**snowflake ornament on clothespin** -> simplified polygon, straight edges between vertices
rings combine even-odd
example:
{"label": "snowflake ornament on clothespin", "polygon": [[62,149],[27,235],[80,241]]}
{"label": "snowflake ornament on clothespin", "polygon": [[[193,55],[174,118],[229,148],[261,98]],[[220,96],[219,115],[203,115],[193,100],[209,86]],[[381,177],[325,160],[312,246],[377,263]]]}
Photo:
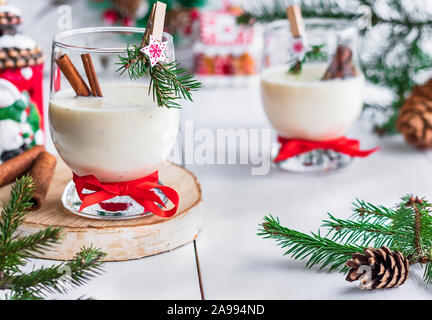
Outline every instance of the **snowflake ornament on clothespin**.
{"label": "snowflake ornament on clothespin", "polygon": [[148,94],[153,96],[153,100],[159,107],[176,108],[182,108],[178,100],[182,98],[192,101],[192,92],[197,90],[201,87],[201,83],[195,80],[177,60],[174,60],[173,49],[168,47],[168,41],[163,41],[163,31],[167,5],[163,2],[157,1],[153,6],[140,45],[127,46],[126,54],[119,56],[120,62],[117,64],[121,65],[117,71],[121,74],[127,72],[131,80],[136,80],[146,76],[150,77],[150,82]]}
{"label": "snowflake ornament on clothespin", "polygon": [[294,38],[292,42],[292,45],[290,49],[290,53],[293,58],[294,61],[303,61],[304,58],[307,52],[311,50],[311,49],[308,44],[306,39],[307,38],[299,36],[301,37]]}
{"label": "snowflake ornament on clothespin", "polygon": [[149,40],[149,45],[141,49],[142,52],[149,57],[151,66],[152,67],[158,63],[159,61],[164,62],[168,62],[167,58],[165,54],[165,50],[167,46],[167,42],[165,41],[158,41],[152,36],[154,35],[150,35]]}

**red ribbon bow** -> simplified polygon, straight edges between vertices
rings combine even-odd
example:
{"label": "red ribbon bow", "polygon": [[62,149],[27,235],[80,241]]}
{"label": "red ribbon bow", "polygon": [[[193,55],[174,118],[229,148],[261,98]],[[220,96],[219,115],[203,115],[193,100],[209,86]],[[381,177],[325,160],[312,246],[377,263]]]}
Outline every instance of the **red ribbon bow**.
{"label": "red ribbon bow", "polygon": [[[80,212],[86,207],[120,196],[129,196],[142,206],[147,210],[158,216],[166,218],[173,216],[177,212],[179,201],[179,194],[172,188],[158,184],[158,171],[155,172],[145,177],[135,180],[125,182],[107,183],[102,183],[94,175],[79,176],[74,173],[73,178],[76,188],[79,197],[82,201]],[[152,189],[159,188],[174,205],[174,208],[167,210],[162,210],[156,203],[166,207],[158,195]],[[95,192],[83,194],[84,189]]]}
{"label": "red ribbon bow", "polygon": [[365,157],[378,150],[379,147],[367,150],[360,150],[360,144],[358,140],[343,137],[332,140],[324,141],[316,141],[284,138],[279,136],[278,141],[281,145],[278,155],[274,161],[279,162],[295,156],[304,153],[317,149],[331,150],[345,154],[354,157]]}

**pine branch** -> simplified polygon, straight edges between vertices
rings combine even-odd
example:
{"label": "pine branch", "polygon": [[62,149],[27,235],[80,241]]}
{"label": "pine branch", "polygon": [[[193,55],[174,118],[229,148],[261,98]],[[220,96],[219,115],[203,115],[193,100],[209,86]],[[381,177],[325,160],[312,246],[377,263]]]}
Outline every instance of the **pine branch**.
{"label": "pine branch", "polygon": [[122,76],[126,71],[131,80],[137,80],[144,76],[149,74],[149,71],[147,67],[146,61],[146,57],[140,51],[141,48],[135,45],[134,44],[131,48],[128,44],[126,51],[126,56],[118,55],[119,60],[116,64],[120,66],[117,70]]}
{"label": "pine branch", "polygon": [[[370,7],[372,16],[371,21],[373,26],[380,24],[388,24],[394,26],[406,26],[410,28],[430,27],[431,19],[415,19],[412,14],[406,13],[399,0],[395,0],[388,2],[392,5],[396,5],[392,9],[398,12],[402,12],[402,16],[398,18],[387,17],[380,13],[373,0],[355,0],[347,1],[343,7],[339,0],[301,0],[301,8],[303,17],[308,18],[313,18],[318,17],[323,18],[334,19],[355,20],[362,17],[365,13],[358,11],[361,6]],[[242,24],[252,24],[258,22],[270,22],[281,19],[286,19],[286,1],[282,0],[273,0],[270,5],[259,2],[253,2],[247,5],[244,13],[237,18],[237,23]]]}
{"label": "pine branch", "polygon": [[3,202],[3,209],[1,214],[0,229],[0,243],[4,246],[8,245],[14,238],[14,233],[22,221],[25,215],[28,214],[28,210],[32,205],[31,200],[34,187],[32,178],[29,176],[24,176],[16,182],[11,191],[11,197],[8,203]]}
{"label": "pine branch", "polygon": [[18,180],[12,188],[10,202],[4,203],[0,223],[0,290],[7,290],[11,291],[5,296],[9,299],[41,299],[48,293],[58,292],[63,293],[71,288],[82,284],[94,276],[100,273],[101,259],[105,254],[94,248],[84,248],[70,261],[56,266],[40,268],[24,274],[21,267],[26,264],[26,259],[37,253],[41,254],[58,242],[60,235],[60,228],[49,227],[34,234],[21,236],[16,232],[32,204],[30,202],[34,188],[32,179],[27,175]]}
{"label": "pine branch", "polygon": [[[10,288],[18,296],[25,294],[38,298],[42,298],[47,294],[57,292],[63,294],[75,287],[83,284],[95,276],[101,274],[101,258],[105,255],[100,250],[91,248],[84,248],[70,261],[56,266],[44,267],[26,274],[19,274],[8,279],[2,286]],[[0,286],[1,289],[1,281]]]}
{"label": "pine branch", "polygon": [[390,226],[385,223],[381,222],[380,223],[376,222],[370,223],[366,221],[357,221],[345,220],[336,218],[330,214],[328,214],[330,220],[324,220],[322,226],[330,228],[328,235],[329,237],[331,234],[331,239],[338,242],[348,244],[352,244],[354,243],[366,247],[372,246],[373,247],[390,246],[393,239],[394,233]]}
{"label": "pine branch", "polygon": [[91,247],[83,247],[81,251],[76,254],[72,260],[66,263],[66,266],[70,268],[72,272],[70,276],[73,285],[78,286],[85,283],[87,281],[92,277],[101,273],[101,268],[102,262],[99,260],[107,255],[98,249]]}
{"label": "pine branch", "polygon": [[42,300],[44,299],[40,297],[33,294],[29,292],[11,292],[5,296],[6,300]]}
{"label": "pine branch", "polygon": [[428,260],[432,249],[432,217],[430,213],[431,204],[423,199],[411,196],[405,196],[399,206],[398,213],[393,220],[392,229],[398,232],[394,237],[393,245],[397,250],[402,252],[413,263],[419,262],[424,263]]}
{"label": "pine branch", "polygon": [[396,211],[390,208],[383,206],[377,206],[369,202],[364,201],[356,198],[356,202],[353,203],[354,207],[354,214],[350,217],[353,219],[364,222],[375,223],[379,224],[384,223],[390,223],[397,213]]}
{"label": "pine branch", "polygon": [[432,246],[432,218],[430,211],[432,204],[423,199],[420,199],[411,195],[407,195],[402,198],[402,202],[398,206],[397,211],[392,220],[392,229],[395,233],[394,236],[393,247],[397,250],[401,252],[410,259],[411,263],[419,262],[424,263],[430,259],[430,253]]}
{"label": "pine branch", "polygon": [[19,272],[19,266],[25,265],[25,258],[33,257],[35,253],[42,254],[44,250],[50,249],[54,244],[58,243],[60,235],[60,229],[49,227],[34,234],[18,238],[14,240],[6,245],[0,245],[0,269],[7,274],[11,272]]}
{"label": "pine branch", "polygon": [[322,237],[319,232],[309,235],[281,226],[278,219],[271,216],[265,217],[258,234],[266,239],[274,239],[279,246],[286,249],[285,255],[291,255],[294,259],[307,260],[306,267],[311,267],[316,264],[320,265],[320,270],[327,267],[331,270],[338,269],[343,272],[347,271],[345,264],[348,259],[354,258],[353,254],[361,255],[365,248],[376,248],[387,246],[394,251],[398,251],[412,264],[418,263],[425,265],[424,278],[425,283],[432,283],[432,217],[431,212],[432,204],[423,199],[407,195],[402,200],[395,210],[382,206],[378,206],[357,199],[354,209],[355,213],[349,220],[339,219],[328,213],[328,219],[323,221],[323,226],[330,229],[326,236]]}
{"label": "pine branch", "polygon": [[430,260],[425,264],[425,268],[423,276],[423,280],[428,284],[432,284],[432,260],[430,256],[429,258]]}
{"label": "pine branch", "polygon": [[28,273],[19,273],[6,279],[1,287],[3,289],[8,288],[19,295],[29,293],[34,296],[42,298],[47,293],[52,293],[56,291],[60,293],[65,293],[64,287],[59,285],[59,279],[63,277],[63,269],[62,271],[63,264],[58,266],[43,267]]}
{"label": "pine branch", "polygon": [[140,46],[128,46],[126,52],[125,56],[119,55],[119,59],[117,72],[121,74],[127,73],[131,80],[137,80],[145,76],[150,76],[149,95],[152,91],[153,99],[159,107],[176,108],[181,108],[178,100],[182,98],[186,100],[192,101],[192,92],[201,88],[201,83],[196,80],[192,75],[187,74],[186,68],[182,67],[177,60],[165,64],[158,62],[155,66],[151,67],[150,60],[141,50],[147,43],[144,36]]}
{"label": "pine branch", "polygon": [[1,249],[0,260],[3,256],[10,255],[18,255],[24,258],[34,257],[34,253],[42,254],[44,250],[50,249],[53,245],[58,243],[60,238],[60,233],[61,229],[54,227],[48,227],[45,229],[37,232],[33,234],[27,236],[21,237],[13,241],[10,245],[6,247]]}
{"label": "pine branch", "polygon": [[350,259],[353,253],[362,252],[364,248],[360,246],[356,245],[340,244],[330,239],[321,236],[320,233],[309,235],[281,226],[278,218],[274,218],[271,216],[266,216],[259,232],[258,235],[266,239],[274,239],[282,248],[286,248],[285,255],[291,255],[294,259],[303,260],[308,260],[306,266],[310,268],[315,265],[320,265],[320,269],[328,267],[329,271],[337,269],[341,269],[342,272],[349,270],[344,266],[347,260]]}

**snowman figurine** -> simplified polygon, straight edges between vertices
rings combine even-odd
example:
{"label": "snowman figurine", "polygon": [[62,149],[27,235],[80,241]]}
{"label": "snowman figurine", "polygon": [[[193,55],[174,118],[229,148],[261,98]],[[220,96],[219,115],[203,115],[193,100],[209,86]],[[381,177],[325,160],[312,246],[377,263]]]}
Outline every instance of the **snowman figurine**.
{"label": "snowman figurine", "polygon": [[40,117],[38,112],[34,105],[30,102],[29,96],[27,92],[20,93],[16,86],[9,81],[4,79],[0,79],[0,164],[5,161],[18,155],[22,152],[32,147],[37,144],[43,144],[44,140],[44,136],[40,126]]}

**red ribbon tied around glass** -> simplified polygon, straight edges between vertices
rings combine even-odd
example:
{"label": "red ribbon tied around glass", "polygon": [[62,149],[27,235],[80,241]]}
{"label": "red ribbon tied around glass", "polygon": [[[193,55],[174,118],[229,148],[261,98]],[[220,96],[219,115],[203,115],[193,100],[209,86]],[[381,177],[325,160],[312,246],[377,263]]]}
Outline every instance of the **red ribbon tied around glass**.
{"label": "red ribbon tied around glass", "polygon": [[[177,212],[179,201],[179,195],[173,188],[158,184],[158,171],[155,172],[145,177],[135,180],[125,182],[105,183],[100,182],[94,175],[80,176],[73,174],[73,180],[75,184],[78,195],[82,202],[80,212],[87,207],[120,196],[129,196],[142,206],[147,210],[158,216],[165,218],[173,216]],[[159,188],[174,205],[173,209],[165,210],[161,209],[157,204],[166,207],[158,195],[152,189]],[[91,193],[83,193],[84,189],[95,192]]]}
{"label": "red ribbon tied around glass", "polygon": [[281,145],[278,155],[274,161],[279,162],[306,152],[318,149],[331,150],[348,155],[352,157],[365,157],[378,150],[379,150],[379,147],[367,150],[360,150],[360,144],[358,140],[343,137],[331,140],[323,141],[316,141],[284,138],[279,136],[278,141]]}

